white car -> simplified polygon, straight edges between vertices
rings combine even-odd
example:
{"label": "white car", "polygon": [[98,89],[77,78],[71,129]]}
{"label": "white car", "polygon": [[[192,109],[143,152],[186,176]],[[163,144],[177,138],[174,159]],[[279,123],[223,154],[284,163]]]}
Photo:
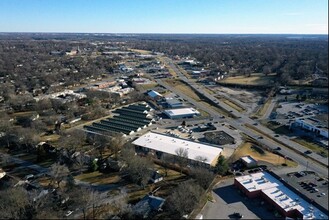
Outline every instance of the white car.
{"label": "white car", "polygon": [[67,217],[69,216],[74,212],[70,210],[68,211],[67,211],[65,215]]}

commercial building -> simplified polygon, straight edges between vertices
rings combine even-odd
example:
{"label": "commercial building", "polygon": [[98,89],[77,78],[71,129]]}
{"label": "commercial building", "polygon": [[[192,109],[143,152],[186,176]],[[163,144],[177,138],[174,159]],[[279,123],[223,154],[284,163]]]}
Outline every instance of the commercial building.
{"label": "commercial building", "polygon": [[178,99],[172,98],[166,98],[166,100],[165,101],[168,108],[179,108],[184,107],[184,104],[180,101]]}
{"label": "commercial building", "polygon": [[255,159],[248,155],[248,156],[241,157],[240,159],[243,164],[248,168],[256,167],[257,165],[257,161]]}
{"label": "commercial building", "polygon": [[178,108],[180,109],[175,109],[165,110],[164,113],[165,114],[170,118],[172,119],[189,118],[199,115],[200,115],[200,112],[192,108]]}
{"label": "commercial building", "polygon": [[127,106],[117,109],[113,111],[116,115],[100,121],[99,122],[95,122],[90,125],[84,126],[84,128],[87,132],[101,134],[110,135],[114,133],[121,133],[125,135],[130,135],[134,133],[143,129],[152,124],[153,117],[151,113],[153,109],[144,103],[138,103],[140,104],[135,104]]}
{"label": "commercial building", "polygon": [[168,135],[152,132],[148,132],[134,141],[133,143],[136,147],[137,150],[140,150],[146,153],[150,153],[157,156],[160,160],[165,154],[173,155],[178,157],[182,156],[177,151],[186,152],[188,161],[191,165],[196,164],[202,165],[206,167],[215,166],[217,162],[217,160],[223,149],[216,146],[211,145],[179,138],[176,138]]}
{"label": "commercial building", "polygon": [[162,98],[162,95],[156,91],[152,90],[151,90],[147,92],[147,95],[151,98],[155,100]]}
{"label": "commercial building", "polygon": [[310,117],[311,118],[301,119],[299,118],[295,120],[296,121],[292,124],[294,125],[302,128],[315,133],[315,134],[323,137],[328,138],[328,122],[324,123],[323,123],[318,120],[314,118]]}
{"label": "commercial building", "polygon": [[307,201],[282,182],[269,173],[267,172],[260,172],[252,174],[234,178],[234,185],[238,188],[250,198],[260,197],[276,209],[279,213],[285,217],[293,218],[306,219],[329,219],[325,212],[316,207]]}

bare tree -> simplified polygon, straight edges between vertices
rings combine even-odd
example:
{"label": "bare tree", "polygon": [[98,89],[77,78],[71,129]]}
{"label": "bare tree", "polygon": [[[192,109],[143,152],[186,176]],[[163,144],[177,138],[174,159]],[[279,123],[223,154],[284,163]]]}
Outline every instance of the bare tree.
{"label": "bare tree", "polygon": [[86,134],[85,131],[77,129],[75,129],[73,130],[68,132],[63,136],[61,137],[60,141],[63,147],[70,149],[74,152],[77,150],[75,149],[82,147],[82,146],[85,142],[86,138]]}
{"label": "bare tree", "polygon": [[201,167],[192,168],[190,173],[191,175],[198,183],[203,189],[207,189],[212,181],[213,181],[215,175],[214,174],[214,173],[205,168]]}
{"label": "bare tree", "polygon": [[27,214],[29,212],[28,208],[30,204],[29,202],[28,195],[27,191],[23,188],[22,187],[19,187],[15,188],[8,188],[10,189],[4,191],[0,191],[0,218],[3,219],[19,219],[28,218]]}
{"label": "bare tree", "polygon": [[127,171],[131,179],[134,183],[139,184],[144,187],[146,187],[145,186],[149,180],[152,172],[153,165],[152,161],[147,158],[143,158],[138,156],[135,156],[131,157],[125,158],[125,160],[127,163],[126,171]]}
{"label": "bare tree", "polygon": [[108,148],[110,146],[111,138],[107,136],[101,135],[94,135],[93,140],[93,144],[98,151],[100,156],[101,161],[103,159],[103,155],[107,147]]}
{"label": "bare tree", "polygon": [[59,163],[54,163],[50,168],[50,174],[52,178],[52,181],[56,183],[58,188],[60,187],[60,184],[64,179],[65,181],[70,174],[70,173],[69,169],[64,165],[60,165]]}
{"label": "bare tree", "polygon": [[113,153],[115,158],[117,159],[118,157],[118,153],[121,149],[124,144],[124,140],[122,136],[123,135],[117,134],[115,134],[111,139],[109,145],[110,148]]}
{"label": "bare tree", "polygon": [[180,167],[180,172],[182,175],[182,172],[183,168],[187,166],[188,162],[188,150],[183,148],[179,148],[175,150],[175,152],[178,158],[177,157],[177,161]]}
{"label": "bare tree", "polygon": [[173,190],[172,194],[168,197],[166,201],[165,206],[168,210],[170,212],[173,214],[178,214],[177,218],[181,218],[183,215],[188,214],[194,209],[201,196],[204,191],[201,187],[193,181],[189,180],[182,183],[178,185],[178,187]]}
{"label": "bare tree", "polygon": [[70,198],[71,198],[75,205],[77,205],[82,210],[84,218],[85,219],[87,218],[88,212],[91,208],[92,213],[92,217],[93,219],[97,218],[97,212],[96,208],[100,205],[101,205],[104,200],[106,196],[106,192],[102,194],[90,188],[80,187],[76,187],[69,191]]}

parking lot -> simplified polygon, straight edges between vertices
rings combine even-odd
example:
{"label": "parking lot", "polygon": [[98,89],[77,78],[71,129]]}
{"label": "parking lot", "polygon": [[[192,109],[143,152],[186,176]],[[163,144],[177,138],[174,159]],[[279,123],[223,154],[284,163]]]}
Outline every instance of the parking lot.
{"label": "parking lot", "polygon": [[233,186],[234,179],[232,178],[225,180],[221,181],[218,185],[216,185],[212,193],[212,195],[216,202],[210,202],[208,201],[206,205],[203,209],[200,214],[202,214],[204,219],[233,219],[233,213],[240,213],[243,217],[243,219],[280,219],[277,217],[275,217],[273,210],[259,199],[250,199],[241,193],[239,193],[239,190]]}
{"label": "parking lot", "polygon": [[297,172],[289,173],[285,175],[283,174],[281,175],[286,181],[287,182],[296,189],[309,198],[312,199],[323,207],[328,210],[328,180],[327,178],[323,178],[309,171],[303,171],[301,172]]}

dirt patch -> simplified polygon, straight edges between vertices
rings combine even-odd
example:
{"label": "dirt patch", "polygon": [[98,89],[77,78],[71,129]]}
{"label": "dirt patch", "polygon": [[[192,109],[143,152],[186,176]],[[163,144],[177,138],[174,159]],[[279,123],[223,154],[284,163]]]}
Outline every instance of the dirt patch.
{"label": "dirt patch", "polygon": [[279,155],[266,151],[262,149],[263,153],[261,153],[257,150],[255,150],[261,148],[258,146],[253,145],[255,144],[248,142],[246,142],[240,146],[234,153],[230,159],[231,161],[235,161],[239,159],[241,157],[249,155],[256,159],[256,160],[266,162],[275,165],[280,165],[286,162],[288,166],[297,166],[297,163],[292,161],[287,160]]}
{"label": "dirt patch", "polygon": [[174,87],[174,88],[179,90],[193,99],[197,101],[201,101],[201,98],[191,89],[193,88],[191,88],[179,80],[165,80],[165,82]]}
{"label": "dirt patch", "polygon": [[267,85],[271,83],[271,82],[275,80],[276,76],[272,74],[266,76],[262,74],[257,73],[253,73],[250,77],[245,76],[241,76],[229,77],[221,81],[224,83],[231,84],[235,84],[240,85],[238,84],[245,85]]}

